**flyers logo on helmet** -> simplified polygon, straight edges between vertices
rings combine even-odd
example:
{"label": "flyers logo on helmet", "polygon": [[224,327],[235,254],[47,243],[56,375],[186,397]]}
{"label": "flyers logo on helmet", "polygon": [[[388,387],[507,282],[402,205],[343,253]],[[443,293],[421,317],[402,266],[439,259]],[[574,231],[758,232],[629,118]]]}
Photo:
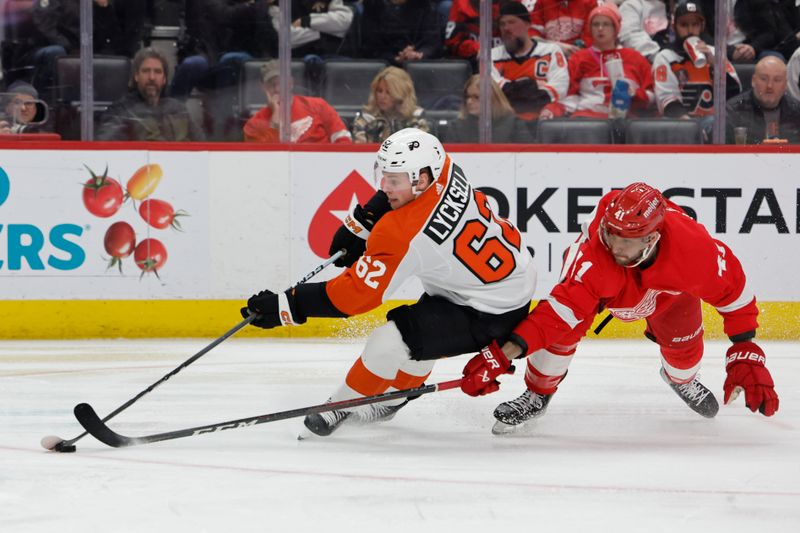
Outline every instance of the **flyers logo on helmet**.
{"label": "flyers logo on helmet", "polygon": [[354,203],[365,204],[375,193],[375,189],[361,174],[353,170],[323,201],[311,219],[308,230],[308,242],[312,252],[321,258],[327,258],[330,244],[334,234],[342,224]]}

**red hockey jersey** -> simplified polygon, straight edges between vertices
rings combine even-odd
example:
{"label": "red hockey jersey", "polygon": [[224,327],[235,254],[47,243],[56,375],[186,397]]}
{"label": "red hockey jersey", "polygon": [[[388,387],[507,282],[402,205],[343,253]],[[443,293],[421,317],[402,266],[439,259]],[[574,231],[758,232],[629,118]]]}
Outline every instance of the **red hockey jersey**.
{"label": "red hockey jersey", "polygon": [[596,0],[537,0],[531,14],[531,18],[535,36],[554,42],[565,42],[573,45],[577,39],[581,39],[586,47],[592,44],[592,40],[587,19],[590,12],[601,3]]}
{"label": "red hockey jersey", "polygon": [[646,108],[654,103],[653,81],[650,63],[638,52],[629,48],[619,48],[608,51],[599,51],[593,47],[578,51],[569,58],[568,65],[570,82],[567,96],[558,104],[550,104],[548,107],[557,117],[565,112],[574,116],[593,117],[603,118],[608,117],[612,83],[607,65],[621,63],[623,79],[627,80],[634,92],[631,104],[632,111]]}
{"label": "red hockey jersey", "polygon": [[758,326],[756,300],[746,283],[746,278],[739,260],[725,244],[711,237],[703,226],[692,219],[673,203],[669,201],[655,261],[646,269],[618,266],[598,235],[599,222],[608,205],[620,192],[612,191],[601,199],[592,221],[568,251],[562,269],[560,282],[554,287],[546,301],[540,303],[514,331],[528,344],[528,354],[555,344],[581,322],[594,317],[602,306],[619,320],[632,321],[661,313],[672,296],[683,293],[693,295],[713,306],[723,317],[725,334],[732,336],[755,330]]}

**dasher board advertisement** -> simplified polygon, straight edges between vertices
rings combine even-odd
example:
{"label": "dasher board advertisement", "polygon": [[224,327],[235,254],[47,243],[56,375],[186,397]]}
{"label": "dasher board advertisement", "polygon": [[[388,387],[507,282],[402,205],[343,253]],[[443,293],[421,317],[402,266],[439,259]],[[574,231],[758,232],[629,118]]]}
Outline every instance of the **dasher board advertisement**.
{"label": "dasher board advertisement", "polygon": [[[666,195],[705,225],[711,235],[727,243],[742,261],[751,287],[761,301],[800,301],[800,278],[795,274],[800,242],[800,185],[791,177],[800,160],[797,154],[629,153],[469,153],[450,152],[451,156],[464,170],[472,185],[486,193],[499,216],[506,218],[520,229],[533,255],[539,278],[535,299],[544,297],[558,280],[562,253],[578,236],[582,222],[589,220],[597,203],[603,194],[637,181],[644,181],[664,191]],[[293,217],[293,272],[297,273],[326,255],[332,236],[351,207],[370,198],[377,186],[373,177],[374,153],[294,153],[291,160]],[[420,293],[420,284],[409,284],[389,299],[415,299]],[[329,277],[338,273],[332,270],[325,273]]]}
{"label": "dasher board advertisement", "polygon": [[204,289],[209,286],[208,155],[204,153],[127,151],[7,151],[0,158],[0,276],[3,280],[3,298],[8,300],[55,299],[166,299],[203,297]]}

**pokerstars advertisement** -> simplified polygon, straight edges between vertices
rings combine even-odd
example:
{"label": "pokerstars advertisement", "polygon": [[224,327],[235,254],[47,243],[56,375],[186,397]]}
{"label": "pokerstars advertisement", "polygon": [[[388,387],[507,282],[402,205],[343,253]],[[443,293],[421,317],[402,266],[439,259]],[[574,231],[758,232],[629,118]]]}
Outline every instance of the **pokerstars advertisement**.
{"label": "pokerstars advertisement", "polygon": [[[630,153],[483,153],[450,151],[451,158],[462,167],[471,183],[487,195],[497,214],[517,226],[531,251],[538,274],[537,299],[544,297],[558,280],[562,252],[578,237],[582,223],[589,220],[599,199],[613,188],[621,188],[636,181],[644,181],[664,191],[665,195],[704,225],[711,235],[730,246],[745,268],[751,288],[762,301],[800,301],[800,278],[796,274],[800,236],[800,190],[794,177],[800,154]],[[376,190],[372,175],[374,155],[369,153],[294,153],[291,158],[293,213],[293,271],[297,276],[327,256],[331,238],[353,205],[366,202]],[[389,298],[410,300],[420,295],[420,284],[410,284]],[[326,269],[321,280],[337,275],[340,269]]]}
{"label": "pokerstars advertisement", "polygon": [[0,153],[0,277],[5,278],[4,299],[94,299],[98,298],[155,299],[179,298],[185,295],[198,296],[198,291],[209,285],[208,261],[196,260],[209,255],[208,233],[208,164],[206,155],[193,153],[102,151],[7,151]]}

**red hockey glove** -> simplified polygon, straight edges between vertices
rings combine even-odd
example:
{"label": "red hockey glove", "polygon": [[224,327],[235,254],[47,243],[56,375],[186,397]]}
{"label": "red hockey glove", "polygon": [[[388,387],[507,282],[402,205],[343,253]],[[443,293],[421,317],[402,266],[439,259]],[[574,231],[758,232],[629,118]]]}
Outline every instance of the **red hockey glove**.
{"label": "red hockey glove", "polygon": [[774,382],[765,364],[765,356],[763,350],[755,343],[748,341],[735,343],[727,350],[726,361],[726,367],[727,377],[724,384],[724,404],[730,404],[743,389],[745,393],[745,404],[753,412],[758,410],[766,416],[771,416],[778,410],[779,400],[774,388]]}
{"label": "red hockey glove", "polygon": [[513,373],[513,368],[509,360],[502,351],[496,341],[492,341],[492,343],[483,349],[468,362],[463,371],[461,386],[462,391],[471,396],[486,395],[499,390],[500,384],[496,378],[505,373]]}

